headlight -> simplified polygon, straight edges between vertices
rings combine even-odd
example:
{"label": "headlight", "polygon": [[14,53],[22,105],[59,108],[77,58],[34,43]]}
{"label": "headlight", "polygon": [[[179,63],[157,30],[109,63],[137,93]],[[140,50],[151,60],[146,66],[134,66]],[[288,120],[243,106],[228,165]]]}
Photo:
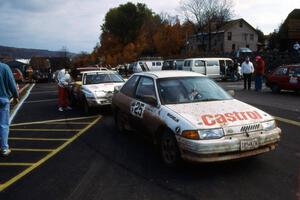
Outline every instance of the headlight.
{"label": "headlight", "polygon": [[271,121],[264,122],[262,123],[262,127],[264,131],[268,131],[276,128],[277,126],[275,120],[271,120]]}
{"label": "headlight", "polygon": [[119,92],[122,86],[123,85],[118,85],[120,86],[114,86],[114,93],[115,93]]}
{"label": "headlight", "polygon": [[218,139],[224,136],[224,134],[223,129],[209,129],[205,130],[199,130],[200,139],[204,139],[202,140],[209,139]]}
{"label": "headlight", "polygon": [[90,91],[85,90],[84,93],[87,99],[88,98],[95,98],[94,94]]}

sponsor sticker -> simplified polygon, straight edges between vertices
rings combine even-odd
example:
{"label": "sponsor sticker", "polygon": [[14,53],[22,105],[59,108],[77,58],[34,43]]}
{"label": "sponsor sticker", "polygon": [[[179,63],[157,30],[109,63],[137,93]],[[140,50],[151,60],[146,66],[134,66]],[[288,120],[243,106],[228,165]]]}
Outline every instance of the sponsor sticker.
{"label": "sponsor sticker", "polygon": [[246,112],[237,112],[221,114],[209,114],[203,115],[202,114],[201,119],[205,125],[210,126],[212,126],[218,124],[224,124],[230,122],[240,121],[247,120],[253,120],[262,119],[262,116],[256,111],[248,111]]}

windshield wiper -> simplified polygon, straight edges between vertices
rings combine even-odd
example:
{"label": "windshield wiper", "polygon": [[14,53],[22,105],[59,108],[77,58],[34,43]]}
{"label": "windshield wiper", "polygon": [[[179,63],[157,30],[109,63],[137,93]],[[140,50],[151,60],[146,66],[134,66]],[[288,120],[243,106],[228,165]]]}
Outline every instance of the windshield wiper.
{"label": "windshield wiper", "polygon": [[204,98],[206,99],[201,99],[198,101],[217,101],[222,100],[224,99],[211,98]]}

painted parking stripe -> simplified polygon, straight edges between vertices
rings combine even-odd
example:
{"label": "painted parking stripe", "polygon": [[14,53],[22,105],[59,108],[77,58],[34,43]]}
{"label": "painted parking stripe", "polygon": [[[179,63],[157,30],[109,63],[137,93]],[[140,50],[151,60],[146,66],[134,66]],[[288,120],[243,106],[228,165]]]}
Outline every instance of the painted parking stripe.
{"label": "painted parking stripe", "polygon": [[70,139],[64,138],[35,138],[19,137],[10,137],[9,140],[14,140],[29,141],[66,141]]}
{"label": "painted parking stripe", "polygon": [[35,103],[39,103],[48,102],[57,101],[57,99],[46,99],[44,100],[39,100],[25,101],[24,104]]}
{"label": "painted parking stripe", "polygon": [[[63,150],[63,149],[74,141],[80,136],[97,123],[101,118],[101,116],[98,116],[97,118],[92,121],[92,122],[79,132],[67,141],[61,145],[56,149],[48,154],[43,158],[42,159],[35,163],[3,163],[2,164],[4,166],[7,164],[6,166],[14,166],[13,164],[20,164],[18,165],[14,165],[17,166],[22,166],[22,164],[24,164],[23,166],[30,166],[14,177],[3,184],[0,185],[0,192],[4,190],[11,185],[41,165],[58,153]],[[1,162],[0,165],[1,166]]]}
{"label": "painted parking stripe", "polygon": [[61,125],[65,125],[67,123],[67,124],[76,125],[85,125],[90,124],[90,122],[47,122],[49,123],[44,123],[47,124]]}
{"label": "painted parking stripe", "polygon": [[11,124],[10,127],[19,126],[26,125],[41,124],[55,122],[64,122],[64,121],[66,122],[76,120],[92,119],[99,117],[96,115],[92,116],[84,117],[68,118],[61,119],[51,120],[39,121],[31,122],[19,123]]}
{"label": "painted parking stripe", "polygon": [[21,107],[24,102],[28,97],[31,91],[35,85],[36,84],[32,84],[30,88],[28,89],[26,93],[16,106],[15,106],[10,115],[9,123],[11,123],[13,120],[16,114]]}
{"label": "painted parking stripe", "polygon": [[51,152],[55,150],[56,149],[31,149],[27,148],[29,149],[25,148],[11,148],[12,151],[18,151],[33,152]]}
{"label": "painted parking stripe", "polygon": [[279,117],[276,116],[275,119],[282,122],[290,124],[297,126],[300,126],[300,122],[288,119]]}
{"label": "painted parking stripe", "polygon": [[[30,166],[34,165],[34,163],[0,163],[0,166]],[[1,189],[1,185],[0,187]]]}
{"label": "painted parking stripe", "polygon": [[17,128],[13,128],[9,130],[12,131],[23,131],[38,132],[75,132],[83,130],[81,129],[27,129]]}

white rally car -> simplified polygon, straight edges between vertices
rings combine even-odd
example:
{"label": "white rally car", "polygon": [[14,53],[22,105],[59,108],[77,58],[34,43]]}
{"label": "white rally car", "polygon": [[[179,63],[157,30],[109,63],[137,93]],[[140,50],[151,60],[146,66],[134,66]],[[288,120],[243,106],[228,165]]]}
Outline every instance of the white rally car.
{"label": "white rally car", "polygon": [[157,72],[148,72],[133,74],[123,86],[119,92],[114,94],[112,102],[117,127],[121,131],[130,130],[134,129],[140,131],[137,133],[150,136],[159,147],[162,159],[167,165],[176,165],[182,158],[186,160],[201,162],[210,162],[234,159],[256,155],[267,152],[275,148],[280,139],[281,129],[277,127],[275,120],[272,116],[250,105],[234,99],[211,79],[197,73],[180,71],[161,71]]}
{"label": "white rally car", "polygon": [[77,81],[72,85],[70,98],[73,105],[75,103],[83,106],[85,112],[88,113],[91,107],[95,107],[107,105],[110,105],[115,88],[120,87],[124,84],[124,80],[117,72],[106,70],[98,70],[94,71],[85,71],[81,73],[81,81]]}

